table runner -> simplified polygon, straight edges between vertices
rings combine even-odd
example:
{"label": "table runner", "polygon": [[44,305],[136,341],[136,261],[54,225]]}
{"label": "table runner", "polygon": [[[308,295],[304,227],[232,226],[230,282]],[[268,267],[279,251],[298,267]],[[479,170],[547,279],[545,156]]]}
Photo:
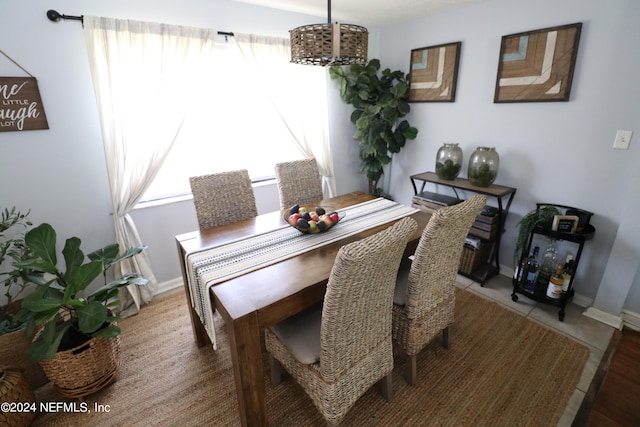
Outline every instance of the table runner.
{"label": "table runner", "polygon": [[197,313],[211,340],[214,349],[217,349],[213,318],[213,309],[209,295],[209,288],[222,282],[281,261],[371,228],[405,217],[418,210],[383,198],[378,198],[337,210],[344,211],[345,216],[339,223],[326,232],[314,234],[303,234],[283,222],[281,226],[267,232],[242,238],[216,246],[186,253],[187,276],[191,297],[191,304]]}

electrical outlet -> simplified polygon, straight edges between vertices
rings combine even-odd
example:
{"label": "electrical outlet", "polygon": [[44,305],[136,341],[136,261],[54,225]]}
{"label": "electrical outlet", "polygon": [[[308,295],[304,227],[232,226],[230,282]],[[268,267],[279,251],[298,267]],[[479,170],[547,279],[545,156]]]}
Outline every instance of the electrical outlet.
{"label": "electrical outlet", "polygon": [[628,150],[632,134],[632,131],[626,131],[618,130],[614,141],[613,148],[617,149]]}

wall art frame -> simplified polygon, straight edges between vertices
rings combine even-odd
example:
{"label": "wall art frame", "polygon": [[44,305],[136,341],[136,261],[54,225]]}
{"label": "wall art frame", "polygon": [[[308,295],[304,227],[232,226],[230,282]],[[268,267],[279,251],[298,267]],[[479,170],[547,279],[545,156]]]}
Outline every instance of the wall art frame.
{"label": "wall art frame", "polygon": [[412,49],[410,56],[410,75],[409,102],[455,102],[458,71],[461,48],[461,41],[433,46]]}
{"label": "wall art frame", "polygon": [[580,38],[582,22],[502,36],[500,50],[494,98],[494,103],[569,101],[570,94]]}

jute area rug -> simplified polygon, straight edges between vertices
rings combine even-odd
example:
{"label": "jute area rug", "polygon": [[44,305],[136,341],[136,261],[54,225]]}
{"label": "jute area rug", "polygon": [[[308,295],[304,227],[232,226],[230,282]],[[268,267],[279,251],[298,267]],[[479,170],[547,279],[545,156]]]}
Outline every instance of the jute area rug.
{"label": "jute area rug", "polygon": [[[397,354],[393,381],[394,399],[387,403],[373,387],[351,408],[343,426],[555,426],[576,386],[588,356],[587,348],[496,304],[463,290],[457,289],[456,320],[452,328],[452,347],[445,351],[439,337],[422,351],[418,359],[419,385],[411,387],[405,382],[406,359],[401,353]],[[208,346],[198,350],[193,341],[185,294],[181,291],[152,302],[137,315],[122,321],[123,362],[117,383],[85,399],[89,413],[66,412],[39,414],[32,425],[39,426],[234,426],[239,425],[235,388],[224,322],[216,316],[219,350],[215,352]],[[271,386],[267,359],[263,356],[270,425],[278,426],[321,426],[326,424],[305,393],[288,375],[279,386]],[[48,383],[35,393],[40,401],[63,401]],[[96,411],[96,405],[102,405],[103,412]]]}

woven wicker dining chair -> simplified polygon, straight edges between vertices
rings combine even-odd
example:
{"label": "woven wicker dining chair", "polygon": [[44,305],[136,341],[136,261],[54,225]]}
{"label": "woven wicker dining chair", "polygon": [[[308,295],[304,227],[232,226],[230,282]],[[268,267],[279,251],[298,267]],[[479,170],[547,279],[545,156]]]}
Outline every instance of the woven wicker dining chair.
{"label": "woven wicker dining chair", "polygon": [[407,382],[413,386],[417,380],[417,354],[442,331],[443,335],[443,346],[448,349],[450,345],[450,326],[454,322],[455,286],[458,268],[465,238],[476,217],[485,205],[486,199],[485,195],[476,195],[464,202],[437,210],[432,215],[420,238],[413,261],[406,259],[402,261],[394,294],[393,317],[393,338],[409,357]]}
{"label": "woven wicker dining chair", "polygon": [[231,171],[199,176],[189,177],[198,222],[200,230],[210,228],[255,217],[257,212],[255,197],[247,169]]}
{"label": "woven wicker dining chair", "polygon": [[265,331],[266,348],[271,353],[271,369],[272,381],[277,385],[280,381],[280,366],[284,367],[304,389],[330,425],[338,424],[356,402],[369,388],[378,383],[385,398],[390,401],[393,395],[391,382],[393,366],[393,349],[391,329],[391,311],[394,286],[400,261],[409,239],[417,230],[417,223],[411,218],[404,218],[391,227],[366,238],[343,246],[338,253],[328,281],[324,301],[273,326]]}
{"label": "woven wicker dining chair", "polygon": [[315,158],[279,163],[275,165],[275,174],[279,193],[281,209],[285,209],[297,204],[303,205],[309,203],[319,201],[323,199],[322,184],[318,166]]}

